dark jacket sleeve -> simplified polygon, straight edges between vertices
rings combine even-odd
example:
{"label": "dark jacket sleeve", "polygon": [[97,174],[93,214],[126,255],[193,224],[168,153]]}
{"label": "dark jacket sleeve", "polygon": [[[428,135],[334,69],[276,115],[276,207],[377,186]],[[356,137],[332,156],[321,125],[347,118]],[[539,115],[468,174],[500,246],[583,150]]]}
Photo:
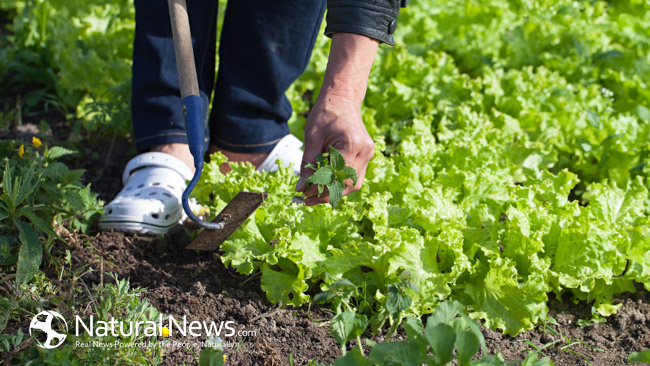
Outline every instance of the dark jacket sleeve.
{"label": "dark jacket sleeve", "polygon": [[392,35],[396,28],[398,15],[400,7],[405,7],[407,0],[327,0],[327,14],[326,18],[327,24],[325,31],[326,36],[330,36],[334,33],[354,33],[367,36],[390,45],[394,45],[394,40]]}

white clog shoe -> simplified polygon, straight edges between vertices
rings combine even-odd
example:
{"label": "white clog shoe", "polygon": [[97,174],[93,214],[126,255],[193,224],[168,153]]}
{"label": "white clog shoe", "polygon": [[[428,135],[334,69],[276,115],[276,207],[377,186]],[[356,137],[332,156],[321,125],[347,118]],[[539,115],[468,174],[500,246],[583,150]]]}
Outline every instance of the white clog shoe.
{"label": "white clog shoe", "polygon": [[[167,232],[175,225],[186,218],[181,203],[181,197],[187,182],[194,175],[187,165],[173,156],[165,153],[155,152],[149,152],[138,155],[127,164],[122,178],[124,187],[110,203],[105,206],[105,213],[100,217],[99,226],[101,230],[112,229],[118,231],[145,234],[163,234]],[[279,158],[285,166],[293,165],[294,173],[299,174],[302,155],[302,142],[293,135],[288,135],[281,139],[258,169],[265,171],[274,171],[278,169],[276,162]]]}
{"label": "white clog shoe", "polygon": [[105,213],[100,217],[99,226],[101,230],[113,229],[117,231],[158,234],[165,233],[182,219],[183,212],[180,201],[182,193],[186,186],[186,181],[192,178],[192,172],[186,164],[169,154],[157,152],[148,152],[138,155],[127,164],[122,179],[124,187],[110,203],[105,206]]}

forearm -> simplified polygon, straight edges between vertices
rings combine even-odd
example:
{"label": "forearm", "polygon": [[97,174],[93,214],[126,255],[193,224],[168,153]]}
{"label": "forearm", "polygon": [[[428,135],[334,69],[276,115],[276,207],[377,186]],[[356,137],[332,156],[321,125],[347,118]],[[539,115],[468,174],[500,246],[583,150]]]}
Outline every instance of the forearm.
{"label": "forearm", "polygon": [[350,33],[337,33],[332,35],[330,54],[319,98],[330,96],[337,96],[347,98],[358,104],[360,106],[365,96],[369,74],[377,51],[379,42],[376,40],[362,35]]}

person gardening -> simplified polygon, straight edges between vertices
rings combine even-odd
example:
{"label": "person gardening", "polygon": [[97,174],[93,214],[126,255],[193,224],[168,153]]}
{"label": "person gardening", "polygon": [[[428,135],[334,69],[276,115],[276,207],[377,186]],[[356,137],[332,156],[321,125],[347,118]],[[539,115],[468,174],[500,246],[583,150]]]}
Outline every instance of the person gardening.
{"label": "person gardening", "polygon": [[[219,53],[219,72],[215,82],[216,29],[218,2],[214,0],[188,1],[187,8],[191,26],[199,88],[205,111],[206,144],[210,153],[221,152],[232,162],[250,162],[259,170],[272,171],[277,169],[276,160],[291,166],[300,177],[295,190],[306,195],[305,204],[310,205],[328,202],[327,193],[318,198],[316,187],[307,188],[306,178],[314,171],[304,165],[316,163],[316,156],[333,147],[342,153],[347,163],[358,172],[357,184],[345,186],[344,195],[358,190],[362,184],[368,162],[374,153],[373,142],[362,121],[360,107],[365,95],[369,73],[380,42],[392,45],[400,6],[405,5],[401,0],[341,0],[293,2],[276,0],[228,1],[223,25]],[[183,218],[180,197],[193,173],[193,160],[188,147],[183,116],[180,107],[179,84],[167,2],[135,0],[136,24],[133,61],[132,98],[133,133],[138,155],[127,164],[123,176],[124,187],[106,207],[99,228],[142,233],[165,233]],[[319,96],[306,121],[304,154],[301,141],[289,133],[287,122],[293,110],[284,93],[307,67],[326,7],[328,11],[325,34],[332,38],[329,59]],[[213,93],[213,107],[209,114],[206,108]]]}

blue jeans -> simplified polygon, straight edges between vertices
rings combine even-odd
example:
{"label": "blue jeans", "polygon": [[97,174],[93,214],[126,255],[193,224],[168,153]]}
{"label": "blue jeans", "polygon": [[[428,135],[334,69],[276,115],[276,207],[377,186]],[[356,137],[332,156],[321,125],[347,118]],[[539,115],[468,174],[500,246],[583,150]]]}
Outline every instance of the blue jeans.
{"label": "blue jeans", "polygon": [[[325,0],[292,1],[282,0],[234,0],[228,2],[221,37],[219,53],[219,71],[215,84],[215,59],[218,0],[187,0],[200,93],[205,107],[206,144],[210,143],[226,150],[243,153],[271,152],[277,141],[289,133],[287,122],[293,111],[284,93],[306,68],[319,30],[325,8]],[[136,24],[133,59],[132,110],[134,137],[137,151],[142,152],[156,145],[171,143],[187,143],[181,106],[179,87],[167,0],[135,0]],[[208,104],[214,89],[213,110],[208,114]]]}

